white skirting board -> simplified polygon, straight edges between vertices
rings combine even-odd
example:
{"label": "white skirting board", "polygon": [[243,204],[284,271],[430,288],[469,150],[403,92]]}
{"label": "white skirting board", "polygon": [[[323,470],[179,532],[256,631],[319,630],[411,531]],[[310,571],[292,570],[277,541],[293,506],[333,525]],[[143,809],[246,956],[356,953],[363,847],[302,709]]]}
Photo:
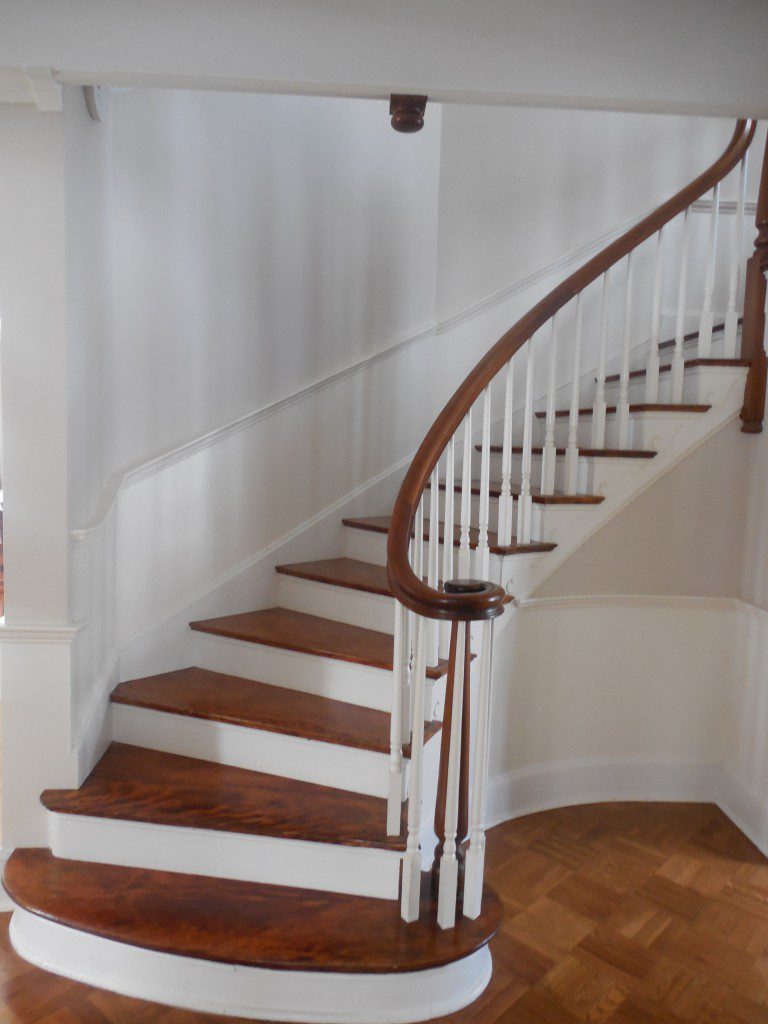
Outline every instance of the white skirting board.
{"label": "white skirting board", "polygon": [[734,777],[719,766],[697,763],[596,759],[536,765],[490,779],[488,809],[488,827],[531,814],[566,806],[620,801],[712,802],[768,857],[768,800],[763,806]]}
{"label": "white skirting board", "polygon": [[14,948],[23,958],[48,971],[121,994],[186,1009],[253,1019],[331,1024],[402,1024],[433,1019],[455,1012],[477,999],[490,981],[492,969],[491,956],[487,947],[447,966],[399,974],[344,974],[242,967],[144,949],[91,935],[47,920],[17,908],[11,923],[10,936]]}

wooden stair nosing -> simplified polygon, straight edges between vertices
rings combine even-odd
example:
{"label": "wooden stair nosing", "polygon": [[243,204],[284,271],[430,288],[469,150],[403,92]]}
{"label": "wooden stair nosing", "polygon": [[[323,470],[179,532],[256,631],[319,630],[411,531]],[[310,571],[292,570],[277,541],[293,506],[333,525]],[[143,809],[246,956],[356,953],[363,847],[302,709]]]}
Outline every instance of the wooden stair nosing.
{"label": "wooden stair nosing", "polygon": [[[602,503],[605,499],[603,495],[580,494],[566,494],[559,492],[546,495],[532,488],[531,497],[534,504],[551,505],[596,505]],[[501,494],[501,483],[491,482],[489,486],[489,497],[498,498]],[[482,491],[480,481],[473,480],[471,484],[471,494],[478,497]],[[454,486],[454,494],[462,494],[462,484],[457,482]],[[512,498],[518,498],[520,492],[518,487],[512,487],[511,492]],[[440,482],[439,488],[443,493],[445,490],[445,482]]]}
{"label": "wooden stair nosing", "polygon": [[279,574],[392,598],[392,592],[388,582],[386,567],[345,557],[278,565],[274,570]]}
{"label": "wooden stair nosing", "polygon": [[[658,453],[654,450],[605,448],[599,449],[579,447],[578,452],[580,457],[643,459],[653,459]],[[493,444],[490,447],[490,454],[503,454],[503,445]],[[523,446],[515,445],[511,449],[512,455],[522,455],[524,451]],[[531,455],[541,456],[543,452],[543,446],[532,446]],[[556,447],[556,455],[565,457],[566,447]],[[482,445],[478,443],[475,447],[478,452],[482,452]]]}
{"label": "wooden stair nosing", "polygon": [[[660,343],[658,348],[662,350],[672,348],[676,345],[676,339],[672,338]],[[697,329],[684,335],[683,340],[684,343],[692,341],[698,338],[700,331]],[[724,331],[725,327],[725,323],[719,323],[713,326],[712,331],[713,336]],[[743,317],[738,317],[737,326],[741,327],[743,323]]]}
{"label": "wooden stair nosing", "polygon": [[[312,694],[212,671],[195,666],[120,683],[112,693],[111,700],[115,704],[298,737],[298,738],[386,754],[390,752],[390,717],[388,713]],[[431,738],[441,727],[439,722],[427,722],[425,726],[425,741]]]}
{"label": "wooden stair nosing", "polygon": [[[683,404],[659,403],[632,403],[629,407],[629,413],[658,412],[667,412],[692,414],[708,412],[712,406],[708,404],[697,404],[693,403]],[[579,409],[579,417],[591,417],[593,413],[593,407]],[[554,415],[558,418],[566,418],[570,416],[570,410],[557,410]],[[612,415],[617,412],[617,405],[611,405],[606,408],[606,414]],[[539,419],[546,419],[546,411],[542,410],[534,414]]]}
{"label": "wooden stair nosing", "polygon": [[[76,790],[44,790],[40,801],[49,812],[177,827],[403,852],[405,839],[386,835],[386,803],[385,799],[187,757],[113,742],[81,787]],[[401,835],[405,835],[405,803]]]}
{"label": "wooden stair nosing", "polygon": [[[545,553],[553,550],[557,545],[551,542],[531,542],[527,544],[518,544],[514,538],[510,545],[498,545],[497,540],[497,534],[493,531],[488,531],[489,547],[492,554],[501,555],[507,555],[537,553]],[[349,528],[384,534],[389,533],[390,516],[347,518],[343,519],[343,525]],[[478,529],[474,526],[470,532],[470,549],[476,549],[478,542]],[[454,547],[458,548],[460,542],[459,537],[460,527],[456,526],[454,530]],[[444,534],[444,525],[441,521],[439,525],[439,542],[443,544]],[[424,540],[429,541],[429,520],[425,520]]]}
{"label": "wooden stair nosing", "polygon": [[[189,626],[195,631],[230,639],[391,671],[393,666],[393,635],[374,630],[283,608],[276,607],[192,622]],[[427,668],[428,677],[436,680],[447,673],[448,662],[442,659],[438,664]]]}
{"label": "wooden stair nosing", "polygon": [[[695,358],[684,361],[684,368],[689,369],[699,367],[720,367],[731,368],[738,367],[745,368],[750,365],[750,361],[738,358],[727,359],[713,358]],[[647,369],[637,369],[629,373],[629,380],[643,379],[647,374]],[[606,384],[619,382],[621,374],[613,374],[605,378]],[[671,372],[673,364],[664,364],[659,367],[659,374]]]}
{"label": "wooden stair nosing", "polygon": [[13,902],[24,910],[57,924],[130,946],[215,962],[276,970],[352,973],[403,973],[443,966],[472,954],[485,945],[500,927],[502,910],[498,896],[486,886],[479,919],[461,918],[454,929],[444,930],[437,925],[436,910],[425,875],[420,918],[406,925],[392,901],[193,875],[60,859],[43,849],[15,849],[6,866],[2,883]]}

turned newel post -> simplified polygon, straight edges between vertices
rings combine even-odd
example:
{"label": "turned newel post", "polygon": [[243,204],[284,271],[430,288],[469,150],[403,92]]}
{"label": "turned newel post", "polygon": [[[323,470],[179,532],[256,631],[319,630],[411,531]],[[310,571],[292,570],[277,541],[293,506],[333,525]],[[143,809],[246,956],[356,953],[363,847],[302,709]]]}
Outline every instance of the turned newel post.
{"label": "turned newel post", "polygon": [[766,395],[766,379],[768,364],[765,348],[766,293],[766,276],[768,272],[768,138],[762,168],[757,205],[756,220],[757,234],[754,253],[747,262],[746,271],[741,354],[743,359],[750,361],[743,407],[741,413],[742,431],[748,433],[762,432]]}

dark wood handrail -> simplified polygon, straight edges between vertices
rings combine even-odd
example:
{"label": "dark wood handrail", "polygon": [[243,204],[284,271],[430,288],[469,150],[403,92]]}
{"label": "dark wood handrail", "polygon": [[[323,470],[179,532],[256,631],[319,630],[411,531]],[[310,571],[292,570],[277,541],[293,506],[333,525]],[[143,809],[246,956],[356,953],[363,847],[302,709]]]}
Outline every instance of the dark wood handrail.
{"label": "dark wood handrail", "polygon": [[514,355],[539,329],[580,292],[700,198],[735,167],[751,143],[757,125],[754,120],[739,120],[727,148],[707,170],[565,279],[508,330],[475,366],[439,414],[420,446],[406,474],[393,508],[387,548],[388,579],[395,597],[405,606],[418,614],[434,619],[479,620],[494,618],[503,612],[505,595],[501,588],[488,583],[480,589],[465,588],[463,593],[447,593],[432,588],[413,572],[408,555],[417,507],[435,466],[469,410],[487,386]]}
{"label": "dark wood handrail", "polygon": [[746,387],[744,404],[741,413],[743,433],[758,433],[762,432],[766,400],[766,386],[768,375],[768,361],[764,344],[765,322],[766,280],[768,272],[768,137],[766,142],[756,210],[755,225],[758,231],[753,254],[747,262],[745,281],[744,312],[741,354],[750,364]]}

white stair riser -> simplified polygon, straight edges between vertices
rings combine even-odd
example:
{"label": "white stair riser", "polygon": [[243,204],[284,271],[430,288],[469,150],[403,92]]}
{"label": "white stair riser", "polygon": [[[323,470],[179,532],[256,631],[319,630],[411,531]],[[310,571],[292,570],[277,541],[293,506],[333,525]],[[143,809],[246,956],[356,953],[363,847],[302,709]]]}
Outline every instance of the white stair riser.
{"label": "white stair riser", "polygon": [[[744,379],[746,375],[746,368],[738,367],[705,367],[688,368],[684,374],[682,400],[684,404],[718,404],[728,391],[734,380]],[[659,380],[658,402],[663,404],[673,402],[671,373],[667,372],[660,375]],[[641,403],[645,401],[646,388],[645,377],[630,381],[629,398],[631,403]],[[619,382],[612,382],[606,385],[606,396],[609,405],[618,401]]]}
{"label": "white stair riser", "polygon": [[400,854],[394,851],[218,831],[48,812],[49,844],[53,854],[61,858],[207,876],[396,900],[399,892]]}
{"label": "white stair riser", "polygon": [[488,984],[493,967],[487,946],[446,966],[415,972],[363,974],[271,969],[234,965],[155,951],[88,934],[16,908],[10,926],[10,942],[21,957],[39,967],[87,985],[181,1009],[256,1020],[345,1024],[405,1024],[451,1014],[476,1000]]}
{"label": "white stair riser", "polygon": [[113,707],[113,740],[172,754],[180,755],[383,798],[388,795],[389,754],[365,750],[268,731],[123,705],[116,703]]}
{"label": "white stair riser", "polygon": [[[356,663],[216,636],[194,631],[193,648],[194,663],[199,667],[285,687],[387,712],[391,711],[393,678],[391,670],[362,665]],[[435,694],[444,688],[444,682],[427,680],[427,707],[431,709]]]}
{"label": "white stair riser", "polygon": [[[360,559],[382,565],[386,565],[386,549],[387,535],[349,527],[345,527],[345,552],[347,557]],[[490,579],[497,579],[500,571],[501,557],[493,554],[490,557]],[[439,544],[439,565],[442,570],[443,558],[443,545]],[[454,565],[456,565],[459,551],[458,547],[454,547]],[[424,541],[425,559],[428,542]],[[472,552],[472,564],[474,565],[474,552]],[[495,528],[492,520],[491,529]],[[427,488],[427,497],[429,492]]]}
{"label": "white stair riser", "polygon": [[279,574],[278,604],[282,607],[382,632],[394,633],[394,602],[392,598],[349,588],[330,585],[320,582]]}

